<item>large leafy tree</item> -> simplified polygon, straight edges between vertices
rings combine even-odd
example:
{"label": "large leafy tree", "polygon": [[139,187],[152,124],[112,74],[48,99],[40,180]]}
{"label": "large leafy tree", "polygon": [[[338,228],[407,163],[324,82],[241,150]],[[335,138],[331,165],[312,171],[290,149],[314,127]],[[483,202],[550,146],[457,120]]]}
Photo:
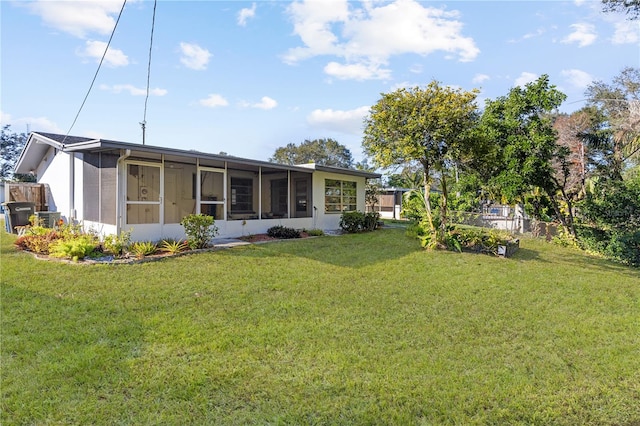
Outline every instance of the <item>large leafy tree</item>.
{"label": "large leafy tree", "polygon": [[493,184],[498,187],[507,200],[512,202],[523,199],[525,195],[539,190],[548,197],[556,216],[570,235],[574,236],[572,196],[567,191],[567,184],[570,171],[570,149],[566,146],[557,143],[558,136],[554,126],[554,112],[567,97],[551,85],[547,75],[543,75],[537,81],[527,84],[524,88],[518,87],[511,89],[508,95],[487,103],[482,119],[483,132],[491,137],[500,148],[499,161],[502,167],[492,180]]}
{"label": "large leafy tree", "polygon": [[[381,99],[370,108],[370,113],[366,119],[363,143],[364,150],[379,167],[386,168],[419,164],[423,172],[424,202],[426,217],[432,235],[439,231],[445,231],[447,226],[447,178],[456,164],[462,164],[474,149],[472,130],[477,122],[478,116],[476,103],[477,89],[469,92],[441,85],[438,81],[433,81],[423,88],[417,87],[410,89],[404,88],[382,95]],[[441,191],[440,220],[439,230],[436,226],[429,196],[432,184],[437,177]]]}
{"label": "large leafy tree", "polygon": [[602,0],[603,6],[603,10],[606,12],[624,12],[628,17],[628,19],[633,20],[637,19],[640,15],[640,2],[637,0]]}
{"label": "large leafy tree", "polygon": [[325,138],[321,139],[306,140],[299,145],[293,143],[289,143],[284,147],[277,148],[273,155],[269,160],[270,162],[291,165],[310,163],[315,163],[320,165],[350,168],[353,166],[353,159],[350,150],[343,145],[330,138]]}
{"label": "large leafy tree", "polygon": [[0,179],[5,180],[14,180],[33,181],[35,177],[28,175],[14,174],[14,168],[27,140],[27,135],[24,133],[16,133],[11,131],[10,125],[6,125],[1,128],[0,145],[0,152],[2,153],[0,159]]}
{"label": "large leafy tree", "polygon": [[613,80],[611,84],[600,81],[593,82],[587,89],[586,94],[589,106],[595,109],[593,115],[598,118],[600,125],[591,132],[584,134],[592,148],[601,152],[601,160],[610,177],[621,179],[624,170],[629,161],[640,161],[640,68],[626,67]]}
{"label": "large leafy tree", "polygon": [[588,107],[570,114],[561,114],[555,117],[553,126],[558,136],[557,143],[565,155],[554,158],[552,164],[556,180],[562,185],[568,197],[576,200],[585,194],[585,181],[592,171],[595,160],[594,153],[587,144],[583,135],[593,130],[594,122],[594,116]]}

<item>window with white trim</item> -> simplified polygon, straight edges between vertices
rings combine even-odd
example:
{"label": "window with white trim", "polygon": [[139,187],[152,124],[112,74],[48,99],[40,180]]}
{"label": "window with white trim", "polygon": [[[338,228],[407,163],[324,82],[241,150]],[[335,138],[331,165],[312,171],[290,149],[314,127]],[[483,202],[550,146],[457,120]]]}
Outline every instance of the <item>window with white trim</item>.
{"label": "window with white trim", "polygon": [[347,211],[353,211],[357,210],[357,187],[356,182],[333,179],[325,179],[325,212],[330,213],[341,213]]}

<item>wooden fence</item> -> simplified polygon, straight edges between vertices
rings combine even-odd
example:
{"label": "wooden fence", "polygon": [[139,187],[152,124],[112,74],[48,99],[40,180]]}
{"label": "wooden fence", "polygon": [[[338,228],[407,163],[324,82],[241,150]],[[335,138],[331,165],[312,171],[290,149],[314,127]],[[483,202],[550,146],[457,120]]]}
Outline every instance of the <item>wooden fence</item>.
{"label": "wooden fence", "polygon": [[46,185],[36,183],[14,182],[5,182],[5,202],[32,202],[35,206],[35,211],[48,211],[47,190]]}

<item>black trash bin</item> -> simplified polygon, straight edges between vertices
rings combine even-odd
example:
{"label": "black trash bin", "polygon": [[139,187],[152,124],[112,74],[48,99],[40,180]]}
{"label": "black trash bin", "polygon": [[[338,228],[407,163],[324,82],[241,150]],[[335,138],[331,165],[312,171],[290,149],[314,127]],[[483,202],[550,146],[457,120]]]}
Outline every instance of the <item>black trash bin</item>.
{"label": "black trash bin", "polygon": [[17,234],[18,232],[16,228],[17,227],[29,225],[29,220],[30,216],[34,215],[35,209],[35,203],[31,202],[8,202],[4,204],[8,212],[7,216],[9,220],[9,228],[12,232]]}

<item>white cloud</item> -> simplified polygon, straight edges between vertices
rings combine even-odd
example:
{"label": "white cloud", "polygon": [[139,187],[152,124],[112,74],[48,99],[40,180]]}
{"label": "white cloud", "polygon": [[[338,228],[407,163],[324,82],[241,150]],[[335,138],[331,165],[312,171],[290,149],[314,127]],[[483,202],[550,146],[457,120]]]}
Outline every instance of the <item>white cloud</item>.
{"label": "white cloud", "polygon": [[536,81],[539,77],[538,75],[533,73],[528,72],[524,72],[514,81],[514,86],[519,86],[523,88],[524,88],[527,83],[530,83]]}
{"label": "white cloud", "polygon": [[533,32],[527,33],[523,35],[520,39],[512,39],[507,42],[511,43],[517,43],[523,40],[525,40],[539,37],[543,35],[546,31],[546,29],[544,28],[539,28]]}
{"label": "white cloud", "polygon": [[420,74],[423,72],[424,68],[422,64],[413,64],[409,69],[410,72],[416,74]]}
{"label": "white cloud", "polygon": [[[118,94],[124,91],[133,96],[142,96],[146,95],[146,88],[138,88],[132,85],[128,84],[122,84],[109,86],[104,84],[100,85],[100,89],[112,92]],[[149,90],[149,94],[153,96],[164,96],[169,92],[165,89],[156,88]]]}
{"label": "white cloud", "polygon": [[391,76],[391,70],[387,69],[380,69],[378,64],[367,64],[363,63],[349,64],[340,64],[336,62],[329,62],[324,69],[325,73],[333,77],[344,80],[351,79],[356,80],[389,79]]}
{"label": "white cloud", "polygon": [[315,110],[307,117],[307,121],[311,126],[333,131],[358,135],[362,133],[363,125],[363,121],[369,112],[370,106],[363,106],[349,111],[327,109],[323,110],[319,109]]}
{"label": "white cloud", "polygon": [[252,3],[252,4],[251,8],[244,8],[239,11],[237,21],[238,25],[242,26],[246,26],[247,21],[249,18],[253,18],[255,16],[256,8],[256,3]]}
{"label": "white cloud", "polygon": [[571,85],[581,89],[586,89],[594,80],[593,76],[586,72],[576,69],[570,69],[566,70],[562,70],[561,74]]}
{"label": "white cloud", "polygon": [[2,111],[0,111],[0,126],[11,125],[12,125],[12,118],[10,114],[5,113]]}
{"label": "white cloud", "polygon": [[112,15],[118,14],[122,6],[122,1],[107,0],[81,1],[57,1],[40,0],[26,3],[25,4],[33,14],[39,15],[47,25],[58,30],[68,33],[80,38],[85,38],[88,33],[108,34],[111,33],[115,25],[115,20]]}
{"label": "white cloud", "polygon": [[597,36],[594,25],[585,23],[577,23],[570,26],[573,30],[573,32],[563,39],[562,42],[568,44],[573,43],[577,43],[579,47],[584,47],[592,44],[596,40]]}
{"label": "white cloud", "polygon": [[48,118],[44,117],[28,117],[14,118],[10,114],[0,111],[0,123],[2,126],[7,125],[11,125],[11,132],[21,133],[29,131],[37,131],[55,133],[65,133],[58,125]]}
{"label": "white cloud", "polygon": [[329,8],[326,2],[311,0],[295,1],[289,6],[288,11],[294,23],[294,33],[299,36],[304,46],[290,49],[282,58],[286,63],[293,64],[308,58],[323,55],[331,55],[342,59],[344,64],[333,61],[325,67],[325,71],[340,78],[367,79],[389,78],[391,72],[380,68],[394,55],[413,54],[424,56],[440,51],[463,62],[472,61],[480,53],[472,38],[461,36],[463,24],[457,20],[459,16],[458,12],[424,6],[415,0],[396,0],[391,3],[365,2],[362,8],[349,7],[354,5],[346,0],[332,1]]}
{"label": "white cloud", "polygon": [[[80,56],[95,59],[96,62],[100,62],[107,46],[107,42],[88,40],[86,40],[84,49],[80,49],[76,52]],[[125,66],[129,64],[128,56],[124,54],[122,50],[116,49],[109,47],[108,51],[104,58],[104,64],[111,67],[116,67]]]}
{"label": "white cloud", "polygon": [[213,108],[222,106],[226,106],[228,105],[228,101],[222,96],[218,94],[210,94],[208,97],[199,101],[199,104],[203,106]]}
{"label": "white cloud", "polygon": [[250,104],[249,106],[253,108],[261,109],[266,110],[270,110],[276,107],[277,107],[278,103],[273,99],[269,97],[265,96],[264,95],[259,103]]}
{"label": "white cloud", "polygon": [[180,45],[180,49],[182,56],[180,60],[182,64],[191,69],[198,70],[205,70],[212,54],[208,50],[203,48],[196,44],[181,42]]}
{"label": "white cloud", "polygon": [[612,39],[612,44],[637,44],[640,40],[640,24],[636,21],[625,20],[621,22],[616,22],[614,25],[615,30]]}
{"label": "white cloud", "polygon": [[477,74],[473,76],[472,83],[476,84],[480,84],[486,81],[490,80],[490,76],[485,74]]}

